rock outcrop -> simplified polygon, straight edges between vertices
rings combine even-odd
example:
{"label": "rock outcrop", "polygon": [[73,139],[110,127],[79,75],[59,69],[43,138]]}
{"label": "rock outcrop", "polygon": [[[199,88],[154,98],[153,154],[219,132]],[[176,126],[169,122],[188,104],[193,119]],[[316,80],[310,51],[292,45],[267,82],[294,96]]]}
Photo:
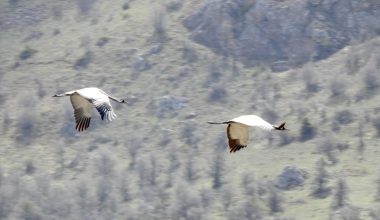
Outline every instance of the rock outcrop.
{"label": "rock outcrop", "polygon": [[247,65],[254,65],[262,62],[276,67],[275,69],[283,70],[289,67],[296,66],[312,60],[318,60],[326,58],[353,41],[360,41],[368,39],[380,34],[380,1],[376,0],[209,0],[194,13],[184,19],[183,24],[191,33],[191,40],[206,46],[218,53],[234,57]]}

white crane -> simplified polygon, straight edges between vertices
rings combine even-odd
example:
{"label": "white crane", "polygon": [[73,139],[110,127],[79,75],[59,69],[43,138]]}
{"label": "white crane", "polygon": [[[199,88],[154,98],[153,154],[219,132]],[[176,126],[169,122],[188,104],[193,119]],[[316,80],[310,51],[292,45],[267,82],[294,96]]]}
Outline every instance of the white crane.
{"label": "white crane", "polygon": [[89,127],[91,118],[92,106],[96,108],[100,115],[102,120],[112,121],[116,116],[112,107],[110,103],[110,99],[120,103],[125,103],[125,100],[116,98],[109,95],[100,89],[91,87],[92,88],[85,88],[71,91],[60,94],[56,94],[52,97],[59,97],[70,96],[70,100],[72,105],[74,109],[74,116],[76,124],[76,129],[80,132],[85,130]]}
{"label": "white crane", "polygon": [[285,122],[278,126],[273,125],[264,120],[260,117],[255,115],[243,115],[236,118],[223,122],[218,122],[208,121],[209,124],[228,124],[227,130],[228,144],[230,149],[230,153],[235,152],[247,146],[249,137],[248,129],[250,126],[254,127],[258,127],[265,130],[287,130],[285,127]]}

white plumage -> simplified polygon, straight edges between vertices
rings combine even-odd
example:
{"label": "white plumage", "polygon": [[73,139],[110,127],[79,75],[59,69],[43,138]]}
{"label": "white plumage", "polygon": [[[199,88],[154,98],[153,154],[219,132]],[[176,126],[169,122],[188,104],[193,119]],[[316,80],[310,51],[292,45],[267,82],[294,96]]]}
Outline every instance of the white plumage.
{"label": "white plumage", "polygon": [[230,149],[230,153],[235,152],[247,146],[249,138],[248,127],[258,127],[265,130],[287,130],[285,127],[285,122],[278,126],[275,126],[262,119],[261,117],[254,115],[244,115],[235,118],[228,121],[222,122],[214,122],[210,121],[207,123],[214,124],[228,124],[227,128],[227,132],[228,142]]}
{"label": "white plumage", "polygon": [[125,103],[125,100],[112,97],[100,89],[91,87],[92,88],[85,88],[54,95],[53,97],[57,97],[70,96],[70,100],[72,105],[74,109],[74,116],[76,123],[76,129],[81,132],[85,130],[89,127],[91,118],[92,108],[95,107],[99,113],[102,120],[112,121],[116,116],[112,107],[110,103],[110,99],[120,103]]}

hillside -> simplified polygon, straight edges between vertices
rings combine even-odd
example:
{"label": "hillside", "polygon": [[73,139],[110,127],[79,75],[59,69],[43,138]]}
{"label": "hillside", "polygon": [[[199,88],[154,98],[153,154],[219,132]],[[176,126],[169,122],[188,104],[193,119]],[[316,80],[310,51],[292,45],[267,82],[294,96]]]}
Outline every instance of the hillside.
{"label": "hillside", "polygon": [[[348,43],[322,59],[291,67],[287,71],[275,72],[265,62],[247,66],[240,60],[193,41],[192,33],[183,22],[204,6],[206,2],[173,0],[159,1],[140,0],[123,1],[77,0],[72,2],[33,0],[0,1],[0,134],[0,219],[283,219],[380,219],[380,172],[378,163],[380,128],[379,90],[380,86],[380,37],[375,35]],[[75,132],[72,107],[68,98],[52,98],[52,94],[94,85],[118,97],[127,99],[129,104],[112,103],[119,118],[111,123],[102,122],[95,112],[89,129],[82,133]],[[290,131],[286,133],[272,132],[251,129],[249,147],[230,155],[226,147],[225,127],[208,125],[207,120],[227,120],[243,114],[256,114],[275,124],[285,120]]]}

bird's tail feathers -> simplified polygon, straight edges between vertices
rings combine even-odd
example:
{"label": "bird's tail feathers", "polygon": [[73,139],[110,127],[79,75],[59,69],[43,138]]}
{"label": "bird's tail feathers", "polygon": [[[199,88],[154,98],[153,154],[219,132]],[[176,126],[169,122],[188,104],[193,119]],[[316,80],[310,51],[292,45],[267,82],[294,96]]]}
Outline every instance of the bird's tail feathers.
{"label": "bird's tail feathers", "polygon": [[284,122],[278,126],[274,126],[273,125],[274,129],[279,130],[287,130],[289,129],[285,128],[285,122]]}

